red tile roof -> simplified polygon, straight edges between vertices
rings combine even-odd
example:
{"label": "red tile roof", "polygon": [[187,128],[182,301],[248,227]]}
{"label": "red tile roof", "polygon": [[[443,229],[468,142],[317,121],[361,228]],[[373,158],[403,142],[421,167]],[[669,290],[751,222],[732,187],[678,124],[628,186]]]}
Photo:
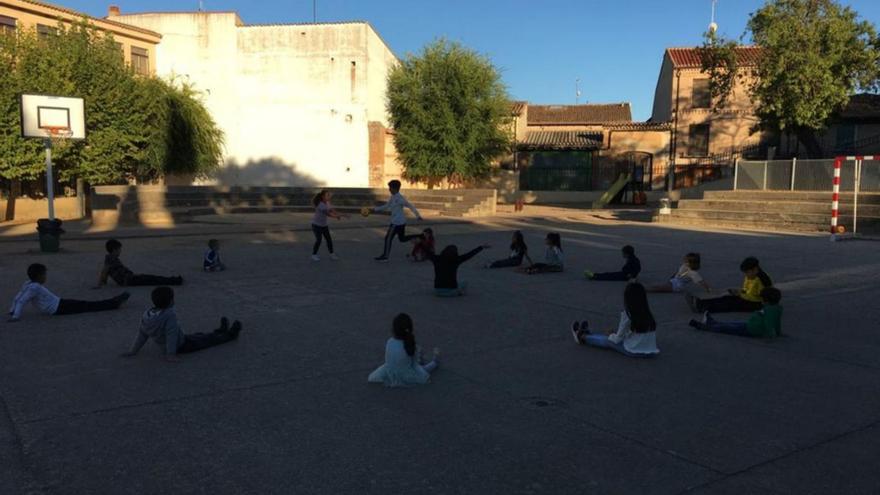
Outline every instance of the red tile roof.
{"label": "red tile roof", "polygon": [[525,107],[527,106],[528,102],[524,101],[512,101],[511,104],[511,115],[517,116],[521,115]]}
{"label": "red tile roof", "polygon": [[[702,67],[701,58],[701,49],[698,47],[689,47],[687,48],[667,48],[666,53],[675,68],[698,68]],[[761,53],[761,48],[754,46],[745,46],[736,49],[738,64],[742,66],[752,66],[756,65]]]}
{"label": "red tile roof", "polygon": [[629,103],[616,103],[612,104],[559,105],[529,105],[528,112],[528,125],[550,125],[554,124],[565,125],[574,125],[601,124],[617,122],[632,122],[631,109]]}
{"label": "red tile roof", "polygon": [[595,150],[601,148],[603,140],[602,133],[598,132],[594,133],[571,131],[529,131],[524,141],[517,143],[517,148],[521,150]]}
{"label": "red tile roof", "polygon": [[149,35],[157,38],[161,38],[161,34],[150,30],[107,19],[96,18],[74,10],[69,8],[46,2],[37,0],[22,0],[22,2],[49,9],[66,14],[78,17],[85,17],[89,20],[107,24],[119,28],[121,28]]}
{"label": "red tile roof", "polygon": [[876,121],[880,121],[880,95],[867,93],[853,95],[845,108],[840,112],[838,117],[841,120]]}

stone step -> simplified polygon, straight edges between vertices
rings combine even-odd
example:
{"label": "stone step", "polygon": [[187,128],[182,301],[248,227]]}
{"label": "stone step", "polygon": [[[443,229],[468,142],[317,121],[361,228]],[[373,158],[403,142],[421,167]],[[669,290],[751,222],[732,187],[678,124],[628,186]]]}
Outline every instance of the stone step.
{"label": "stone step", "polygon": [[[745,213],[798,213],[824,215],[830,217],[831,211],[831,203],[795,202],[763,201],[755,201],[749,202],[726,200],[680,200],[678,204],[678,210],[700,211],[710,210],[727,211],[737,211]],[[867,216],[880,216],[880,205],[859,204],[859,214]],[[850,213],[854,210],[852,204],[841,200],[840,211]]]}
{"label": "stone step", "polygon": [[[674,221],[681,220],[689,223],[713,226],[720,222],[749,225],[758,224],[775,225],[781,230],[787,230],[791,227],[801,227],[808,230],[828,230],[831,222],[830,214],[801,214],[779,213],[745,213],[737,211],[697,210],[673,210],[672,215],[658,215],[657,220],[662,222],[670,219]],[[859,214],[859,223],[863,225],[880,224],[880,217],[863,216]],[[844,225],[852,225],[852,215],[844,214],[840,216],[839,222]]]}
{"label": "stone step", "polygon": [[[831,202],[832,194],[830,189],[826,192],[780,191],[705,191],[703,198],[705,200],[725,200],[748,201],[773,201],[796,202]],[[876,193],[867,193],[863,192],[859,194],[859,204],[880,204],[880,194]],[[852,201],[854,196],[852,192],[841,192],[840,197],[842,201]]]}

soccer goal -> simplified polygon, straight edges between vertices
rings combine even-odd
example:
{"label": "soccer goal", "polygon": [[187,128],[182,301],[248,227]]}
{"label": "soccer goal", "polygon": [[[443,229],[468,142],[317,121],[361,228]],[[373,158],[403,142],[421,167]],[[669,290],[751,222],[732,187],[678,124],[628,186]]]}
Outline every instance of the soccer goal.
{"label": "soccer goal", "polygon": [[[831,231],[832,240],[839,240],[859,234],[860,222],[862,227],[875,228],[880,224],[880,155],[873,156],[842,156],[835,158],[833,171],[832,194]],[[846,208],[842,208],[842,203]]]}

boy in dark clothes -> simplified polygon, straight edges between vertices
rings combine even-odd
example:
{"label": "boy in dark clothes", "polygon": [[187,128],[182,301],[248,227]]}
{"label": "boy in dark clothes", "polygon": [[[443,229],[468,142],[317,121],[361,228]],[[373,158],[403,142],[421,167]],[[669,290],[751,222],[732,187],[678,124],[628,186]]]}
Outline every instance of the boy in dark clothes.
{"label": "boy in dark clothes", "polygon": [[236,321],[229,327],[228,319],[223,317],[219,328],[210,333],[204,333],[184,334],[178,322],[174,308],[174,291],[169,287],[158,287],[152,291],[151,297],[154,307],[146,311],[142,317],[138,334],[129,351],[121,355],[125,357],[132,357],[136,355],[150,337],[163,348],[166,361],[178,361],[177,355],[194,352],[229,342],[237,339],[242,329],[241,323]]}
{"label": "boy in dark clothes", "polygon": [[627,245],[622,248],[622,254],[626,261],[625,264],[620,271],[616,272],[598,273],[594,273],[590,271],[585,271],[584,273],[587,279],[595,281],[629,281],[637,278],[641,270],[640,260],[636,256],[633,246]]}
{"label": "boy in dark clothes", "polygon": [[770,338],[782,336],[781,325],[782,308],[779,304],[781,297],[781,292],[777,289],[770,286],[760,291],[763,303],[763,308],[757,311],[745,322],[717,322],[706,311],[702,323],[692,319],[689,325],[697,329],[747,337]]}
{"label": "boy in dark clothes", "polygon": [[476,255],[484,249],[490,248],[490,245],[482,245],[463,255],[459,255],[457,246],[453,245],[449,245],[442,251],[440,255],[430,254],[428,258],[434,265],[435,276],[434,287],[436,295],[442,297],[451,297],[463,295],[466,287],[466,282],[459,283],[457,279],[457,270],[459,266]]}
{"label": "boy in dark clothes", "polygon": [[183,280],[182,276],[168,277],[140,274],[135,274],[122,263],[120,259],[122,245],[118,240],[112,239],[107,241],[105,245],[107,253],[104,260],[104,264],[100,274],[97,289],[107,284],[108,277],[112,279],[120,286],[145,286],[168,285],[183,285]]}

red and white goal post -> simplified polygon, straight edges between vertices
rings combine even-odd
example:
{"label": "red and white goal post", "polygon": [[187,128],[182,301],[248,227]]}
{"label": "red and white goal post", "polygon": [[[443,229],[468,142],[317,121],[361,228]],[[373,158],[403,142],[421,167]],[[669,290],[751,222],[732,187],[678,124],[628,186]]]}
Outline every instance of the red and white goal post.
{"label": "red and white goal post", "polygon": [[874,156],[839,156],[835,158],[833,173],[831,232],[833,241],[846,233],[846,228],[839,223],[840,199],[841,173],[844,163],[853,162],[853,195],[852,234],[857,233],[858,217],[858,199],[861,186],[862,170],[862,166],[865,161],[880,161],[880,155]]}

